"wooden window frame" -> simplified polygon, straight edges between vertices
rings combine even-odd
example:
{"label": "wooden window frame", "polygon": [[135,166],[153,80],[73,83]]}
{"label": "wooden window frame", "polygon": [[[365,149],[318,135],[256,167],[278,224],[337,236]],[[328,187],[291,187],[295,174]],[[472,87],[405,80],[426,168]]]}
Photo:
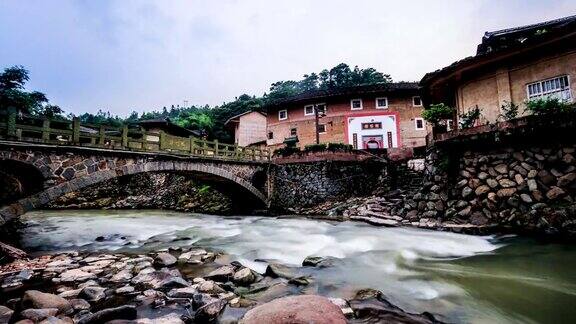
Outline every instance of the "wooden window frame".
{"label": "wooden window frame", "polygon": [[[280,121],[287,120],[288,118],[288,110],[286,109],[282,109],[284,110],[279,110],[278,113],[278,120]],[[281,117],[281,113],[283,112],[285,113],[285,117],[283,118]]]}
{"label": "wooden window frame", "polygon": [[[376,109],[388,109],[389,107],[389,102],[387,97],[379,97],[375,99],[375,105]],[[379,100],[384,100],[386,101],[386,105],[384,106],[380,106],[378,103]]]}
{"label": "wooden window frame", "polygon": [[[415,118],[414,120],[415,126],[415,130],[424,130],[426,129],[424,119],[422,118]],[[422,123],[422,128],[418,127],[418,121],[421,121]]]}
{"label": "wooden window frame", "polygon": [[[413,107],[422,107],[423,105],[422,101],[421,96],[413,96],[412,99],[412,103]],[[417,97],[420,102],[420,104],[415,104],[415,100]]]}
{"label": "wooden window frame", "polygon": [[[363,110],[363,100],[361,98],[357,98],[355,99],[351,99],[350,102],[350,106],[351,110]],[[354,101],[360,101],[360,107],[358,108],[354,108]]]}

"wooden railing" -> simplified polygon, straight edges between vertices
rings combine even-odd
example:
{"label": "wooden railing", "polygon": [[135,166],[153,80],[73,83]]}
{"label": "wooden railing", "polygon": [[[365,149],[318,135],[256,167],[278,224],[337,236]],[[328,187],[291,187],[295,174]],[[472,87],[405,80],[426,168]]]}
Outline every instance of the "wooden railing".
{"label": "wooden railing", "polygon": [[0,115],[0,139],[47,144],[79,146],[139,152],[165,153],[188,156],[208,157],[222,159],[256,161],[270,161],[270,151],[266,149],[241,147],[202,139],[194,136],[182,137],[171,135],[162,131],[154,132],[148,132],[140,127],[130,127],[126,125],[120,128],[100,125],[81,124],[78,118],[71,120],[42,118],[31,116],[19,116],[15,111],[11,111],[7,114]]}

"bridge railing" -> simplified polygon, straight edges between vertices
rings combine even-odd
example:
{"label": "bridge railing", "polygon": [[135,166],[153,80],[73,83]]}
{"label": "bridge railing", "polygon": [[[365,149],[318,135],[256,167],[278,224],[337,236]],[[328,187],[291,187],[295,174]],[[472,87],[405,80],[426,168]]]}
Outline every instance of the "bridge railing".
{"label": "bridge railing", "polygon": [[58,145],[66,145],[140,152],[167,153],[186,156],[193,156],[235,160],[260,161],[266,161],[270,159],[271,153],[268,149],[242,147],[208,140],[192,136],[188,137],[175,136],[162,131],[147,131],[140,127],[135,128],[126,126],[120,127],[115,127],[99,125],[81,124],[79,119],[75,118],[71,120],[42,118],[28,115],[22,116],[13,111],[0,117],[0,139]]}

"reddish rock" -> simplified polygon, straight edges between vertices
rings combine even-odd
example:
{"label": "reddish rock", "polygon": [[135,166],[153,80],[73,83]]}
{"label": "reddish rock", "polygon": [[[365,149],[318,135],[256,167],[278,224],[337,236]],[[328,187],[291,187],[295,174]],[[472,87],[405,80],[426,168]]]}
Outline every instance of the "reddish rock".
{"label": "reddish rock", "polygon": [[546,193],[547,198],[551,200],[554,200],[560,197],[565,195],[565,191],[558,187],[554,186]]}
{"label": "reddish rock", "polygon": [[302,295],[300,296],[292,296],[280,298],[254,308],[247,312],[240,323],[245,324],[258,324],[262,323],[279,324],[301,324],[299,323],[330,324],[347,323],[346,318],[339,307],[330,302],[327,298],[313,295]]}

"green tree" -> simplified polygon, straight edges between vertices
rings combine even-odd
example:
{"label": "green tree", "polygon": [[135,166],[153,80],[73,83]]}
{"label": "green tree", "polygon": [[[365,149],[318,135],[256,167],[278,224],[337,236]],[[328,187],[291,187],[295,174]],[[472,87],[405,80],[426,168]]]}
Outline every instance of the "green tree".
{"label": "green tree", "polygon": [[5,111],[10,107],[14,107],[18,110],[27,113],[34,114],[41,110],[48,101],[47,97],[42,93],[37,91],[25,92],[25,85],[29,78],[29,72],[23,66],[14,66],[5,69],[0,75],[0,111]]}

